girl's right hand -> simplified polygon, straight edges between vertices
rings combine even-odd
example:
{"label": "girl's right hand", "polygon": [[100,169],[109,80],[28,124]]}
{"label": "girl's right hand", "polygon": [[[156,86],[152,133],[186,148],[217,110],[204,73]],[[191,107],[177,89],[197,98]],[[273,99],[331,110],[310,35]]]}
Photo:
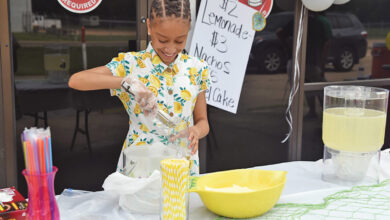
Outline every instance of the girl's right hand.
{"label": "girl's right hand", "polygon": [[137,79],[128,76],[124,78],[123,79],[121,83],[122,90],[123,90],[133,95],[136,101],[140,106],[140,107],[144,112],[145,116],[147,116],[150,114],[155,115],[158,109],[157,100],[153,92],[148,89],[142,82]]}

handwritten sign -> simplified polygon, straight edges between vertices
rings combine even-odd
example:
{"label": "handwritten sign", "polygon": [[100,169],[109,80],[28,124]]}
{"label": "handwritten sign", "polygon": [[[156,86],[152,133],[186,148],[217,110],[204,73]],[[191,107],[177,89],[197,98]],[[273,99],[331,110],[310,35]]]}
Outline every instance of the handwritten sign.
{"label": "handwritten sign", "polygon": [[255,32],[252,28],[252,17],[256,10],[241,3],[237,0],[202,0],[197,19],[189,53],[206,61],[209,64],[211,85],[206,92],[206,98],[208,104],[236,114],[250,50]]}

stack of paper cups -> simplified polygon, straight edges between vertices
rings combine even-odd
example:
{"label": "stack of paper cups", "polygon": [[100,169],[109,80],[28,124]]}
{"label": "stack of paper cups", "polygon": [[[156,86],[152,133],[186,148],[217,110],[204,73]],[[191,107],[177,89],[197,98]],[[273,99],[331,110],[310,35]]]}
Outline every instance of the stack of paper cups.
{"label": "stack of paper cups", "polygon": [[184,159],[166,159],[161,161],[162,183],[162,200],[161,215],[162,219],[167,220],[183,220],[188,219],[188,189],[189,167],[189,161]]}

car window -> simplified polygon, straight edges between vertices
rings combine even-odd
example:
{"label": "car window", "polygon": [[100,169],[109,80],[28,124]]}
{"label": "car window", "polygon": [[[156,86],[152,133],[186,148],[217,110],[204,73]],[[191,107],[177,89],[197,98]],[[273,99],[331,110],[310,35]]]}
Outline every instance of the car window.
{"label": "car window", "polygon": [[328,15],[326,16],[329,21],[330,22],[333,29],[341,28],[340,27],[340,26],[338,22],[338,18],[337,20],[336,16],[332,15]]}
{"label": "car window", "polygon": [[337,19],[339,23],[341,29],[342,28],[348,28],[353,27],[353,24],[351,20],[348,16],[337,16]]}

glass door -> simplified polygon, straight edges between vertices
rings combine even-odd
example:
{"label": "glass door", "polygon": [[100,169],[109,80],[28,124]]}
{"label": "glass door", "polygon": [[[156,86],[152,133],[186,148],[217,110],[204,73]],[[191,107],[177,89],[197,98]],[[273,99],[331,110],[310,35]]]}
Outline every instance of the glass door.
{"label": "glass door", "polygon": [[[86,92],[74,91],[68,87],[67,80],[73,74],[84,69],[84,65],[89,68],[105,65],[120,52],[124,52],[137,49],[135,43],[137,35],[137,8],[136,1],[104,1],[94,10],[85,14],[77,14],[67,11],[56,1],[20,0],[22,1],[9,1],[11,27],[13,43],[12,48],[14,52],[13,56],[15,95],[16,133],[17,138],[26,127],[50,127],[52,136],[53,162],[59,169],[56,179],[56,194],[60,193],[66,188],[71,188],[96,191],[100,190],[104,179],[116,170],[117,163],[124,139],[128,129],[129,122],[128,117],[122,105],[118,99],[110,96],[109,90]],[[16,138],[17,152],[18,180],[20,192],[26,193],[25,182],[21,173],[24,166],[22,149],[20,139]],[[84,57],[82,46],[83,34],[86,41],[86,52]]]}
{"label": "glass door", "polygon": [[[333,5],[323,13],[311,13],[309,17],[306,70],[305,84],[304,88],[305,92],[304,99],[302,138],[302,160],[316,160],[322,158],[323,150],[323,144],[321,136],[322,132],[322,121],[323,87],[327,85],[340,84],[363,85],[377,87],[390,87],[390,71],[388,67],[390,60],[390,47],[386,45],[386,38],[389,43],[390,33],[390,17],[385,8],[390,7],[390,2],[377,0],[372,1],[354,0],[342,5]],[[389,148],[389,137],[387,134],[383,148]],[[319,55],[321,56],[320,61],[316,61],[312,58]],[[322,23],[323,30],[319,29]],[[326,34],[319,35],[321,32]]]}

